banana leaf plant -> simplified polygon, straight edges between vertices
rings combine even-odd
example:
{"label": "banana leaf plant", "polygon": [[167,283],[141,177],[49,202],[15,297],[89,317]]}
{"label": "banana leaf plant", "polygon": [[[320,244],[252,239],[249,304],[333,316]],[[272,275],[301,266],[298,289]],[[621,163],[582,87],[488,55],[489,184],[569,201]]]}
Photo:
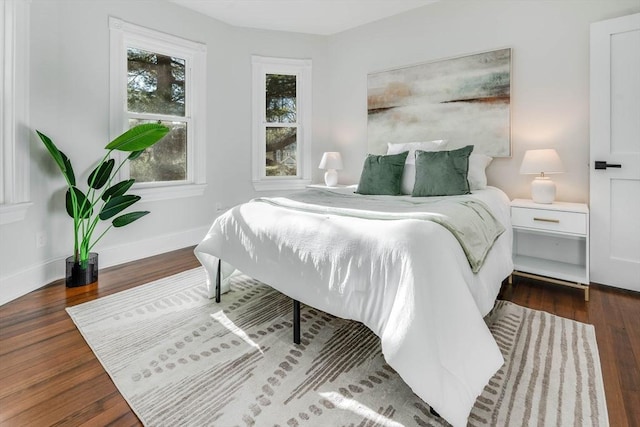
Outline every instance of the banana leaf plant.
{"label": "banana leaf plant", "polygon": [[[153,122],[136,126],[123,133],[104,147],[108,151],[96,167],[90,174],[87,181],[88,187],[86,193],[78,188],[74,171],[70,160],[53,142],[47,135],[35,130],[65,178],[68,188],[66,195],[66,212],[73,218],[74,240],[74,259],[82,268],[86,268],[90,252],[97,242],[113,227],[117,228],[125,226],[148,214],[150,211],[135,211],[116,216],[138,201],[142,197],[126,193],[136,180],[130,179],[114,183],[118,173],[126,161],[135,159],[165,136],[169,131],[168,127]],[[113,150],[129,153],[116,168],[115,160],[111,157]],[[111,220],[110,224],[94,240],[93,236],[99,222]]]}

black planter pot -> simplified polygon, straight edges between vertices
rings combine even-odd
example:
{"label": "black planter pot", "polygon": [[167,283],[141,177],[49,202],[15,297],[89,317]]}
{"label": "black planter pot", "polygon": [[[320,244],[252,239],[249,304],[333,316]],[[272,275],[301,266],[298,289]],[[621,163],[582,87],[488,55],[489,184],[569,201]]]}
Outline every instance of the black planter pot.
{"label": "black planter pot", "polygon": [[83,286],[95,283],[98,281],[98,253],[90,253],[88,260],[84,263],[75,261],[73,256],[66,258],[66,287],[76,287]]}

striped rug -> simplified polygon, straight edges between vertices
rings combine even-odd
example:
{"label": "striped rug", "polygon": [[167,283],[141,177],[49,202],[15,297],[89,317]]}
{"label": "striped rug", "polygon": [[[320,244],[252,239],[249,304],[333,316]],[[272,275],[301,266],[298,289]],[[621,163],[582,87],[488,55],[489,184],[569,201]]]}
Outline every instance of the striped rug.
{"label": "striped rug", "polygon": [[[206,297],[204,271],[199,268],[67,309],[82,334],[140,420],[148,426],[447,426],[444,421],[431,415],[427,404],[417,397],[385,361],[381,353],[379,339],[360,323],[344,320],[304,306],[301,313],[302,342],[299,346],[292,343],[291,300],[271,288],[245,276],[237,276],[219,305]],[[593,326],[500,301],[486,320],[507,361],[478,398],[469,418],[469,426],[607,426],[608,422],[600,365]]]}

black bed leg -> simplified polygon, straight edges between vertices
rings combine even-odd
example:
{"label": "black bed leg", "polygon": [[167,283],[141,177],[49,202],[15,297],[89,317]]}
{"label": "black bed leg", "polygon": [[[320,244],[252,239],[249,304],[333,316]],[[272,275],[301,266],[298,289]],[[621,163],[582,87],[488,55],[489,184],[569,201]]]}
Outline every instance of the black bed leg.
{"label": "black bed leg", "polygon": [[293,300],[293,340],[295,344],[300,344],[300,302],[296,300]]}
{"label": "black bed leg", "polygon": [[216,280],[215,297],[216,303],[220,303],[221,299],[221,260],[219,260],[218,263],[216,276]]}

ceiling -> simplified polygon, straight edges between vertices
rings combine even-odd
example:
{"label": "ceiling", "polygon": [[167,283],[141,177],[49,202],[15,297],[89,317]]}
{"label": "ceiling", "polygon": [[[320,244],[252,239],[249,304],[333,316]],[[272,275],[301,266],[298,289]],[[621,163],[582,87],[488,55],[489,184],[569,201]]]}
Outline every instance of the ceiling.
{"label": "ceiling", "polygon": [[432,3],[438,0],[170,0],[175,3],[235,26],[323,35],[330,35]]}

